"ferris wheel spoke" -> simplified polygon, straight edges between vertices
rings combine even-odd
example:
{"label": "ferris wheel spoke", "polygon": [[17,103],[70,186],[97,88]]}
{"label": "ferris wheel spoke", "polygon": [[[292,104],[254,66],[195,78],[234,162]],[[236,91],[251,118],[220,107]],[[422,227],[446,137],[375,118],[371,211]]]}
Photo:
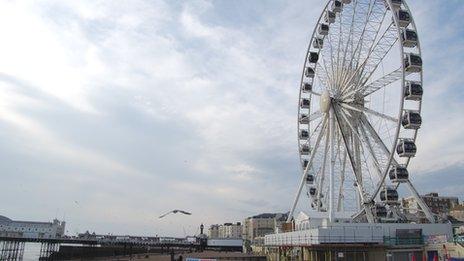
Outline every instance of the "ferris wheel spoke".
{"label": "ferris wheel spoke", "polygon": [[387,28],[384,32],[380,38],[371,49],[371,50],[365,59],[366,63],[365,63],[362,76],[360,80],[360,85],[363,86],[369,79],[386,56],[391,50],[394,45],[398,39],[397,29],[393,22],[387,27]]}
{"label": "ferris wheel spoke", "polygon": [[[365,97],[401,79],[403,74],[403,71],[401,67],[396,70],[382,77],[363,87],[361,91],[364,95]],[[409,75],[411,73],[406,71],[405,76]]]}
{"label": "ferris wheel spoke", "polygon": [[344,48],[342,64],[341,63],[342,70],[341,74],[342,76],[338,85],[340,85],[340,82],[344,81],[348,72],[347,59],[350,57],[346,56],[351,54],[348,54],[350,44],[350,42],[352,47],[353,36],[354,26],[356,18],[358,3],[360,1],[354,1],[353,6],[353,12],[349,26],[349,31],[346,43]]}
{"label": "ferris wheel spoke", "polygon": [[[342,99],[348,99],[349,97],[353,97],[356,94],[361,93],[365,97],[397,81],[402,78],[402,71],[403,73],[402,67],[401,67],[377,79],[370,83],[370,84],[353,89],[348,92],[344,94],[343,93]],[[409,74],[408,72],[405,73]]]}
{"label": "ferris wheel spoke", "polygon": [[[329,74],[325,66],[325,63],[324,65],[322,64],[318,61],[316,65],[316,70],[316,74],[318,78],[324,87],[327,88],[330,80]],[[322,70],[322,73],[319,71]],[[318,70],[319,68],[321,70]],[[322,87],[321,90],[323,90]]]}
{"label": "ferris wheel spoke", "polygon": [[[324,181],[326,173],[327,157],[328,156],[329,142],[330,136],[329,134],[330,130],[328,130],[326,134],[326,138],[324,148],[323,161],[322,166],[322,170],[320,174],[321,175],[317,177],[318,183],[316,193],[317,193],[316,197],[316,201],[320,203],[322,198],[321,194],[324,183]],[[319,211],[321,206],[318,203],[317,208]],[[330,124],[329,127],[328,129],[330,129]]]}
{"label": "ferris wheel spoke", "polygon": [[363,56],[359,57],[358,62],[364,61],[371,52],[375,42],[378,36],[383,23],[387,14],[387,10],[384,5],[384,1],[376,0],[372,6],[371,15],[372,19],[368,19],[366,22],[366,29],[368,33],[364,41],[364,45],[366,48],[363,53]]}
{"label": "ferris wheel spoke", "polygon": [[[375,39],[382,23],[384,17],[386,13],[386,9],[383,1],[375,0],[371,0],[368,5],[367,9],[368,9],[367,15],[365,21],[362,22],[363,26],[362,30],[353,55],[350,62],[350,66],[353,66],[357,67],[358,65],[352,63],[361,61],[363,57],[365,57],[368,50],[365,50],[365,46],[370,46]],[[358,56],[355,58],[356,54]]]}
{"label": "ferris wheel spoke", "polygon": [[367,113],[384,119],[391,121],[395,123],[398,123],[398,119],[394,117],[384,114],[368,108],[364,107],[359,107],[350,105],[346,103],[340,103],[340,105],[344,108],[359,112]]}
{"label": "ferris wheel spoke", "polygon": [[374,164],[376,172],[378,176],[379,180],[382,180],[382,167],[381,167],[376,155],[376,153],[371,143],[369,138],[366,133],[365,129],[364,129],[362,124],[361,124],[359,129],[361,130],[360,132],[362,137],[363,137],[365,142],[364,143],[366,147],[369,151],[371,156],[372,156],[372,160]]}
{"label": "ferris wheel spoke", "polygon": [[[361,121],[364,126],[368,132],[380,148],[381,150],[387,158],[391,155],[391,152],[390,151],[383,141],[380,136],[370,123],[367,118],[365,115],[361,116]],[[392,164],[396,166],[400,165],[397,162],[394,157],[392,157]]]}
{"label": "ferris wheel spoke", "polygon": [[[356,179],[357,186],[356,187],[358,191],[357,195],[359,196],[359,201],[363,203],[364,205],[367,202],[365,196],[366,194],[363,187],[359,177],[358,174],[359,173],[357,169],[353,152],[351,152],[349,148],[350,146],[348,142],[348,133],[343,129],[339,113],[339,111],[334,109],[333,111],[334,111],[335,120],[337,124],[341,134],[343,140],[350,164],[352,172],[353,172]],[[369,222],[373,222],[374,218],[372,213],[370,209],[365,207],[364,210],[365,208],[366,215]]]}
{"label": "ferris wheel spoke", "polygon": [[341,164],[340,182],[339,187],[339,193],[337,205],[337,210],[338,212],[343,211],[344,189],[343,191],[345,179],[345,172],[347,157],[347,155],[346,150],[344,153],[343,160]]}

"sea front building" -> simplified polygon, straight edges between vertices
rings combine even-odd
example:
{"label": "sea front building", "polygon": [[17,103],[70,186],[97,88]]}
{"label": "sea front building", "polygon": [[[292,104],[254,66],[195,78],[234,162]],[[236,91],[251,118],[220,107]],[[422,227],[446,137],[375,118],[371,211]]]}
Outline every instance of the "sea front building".
{"label": "sea front building", "polygon": [[65,232],[65,222],[54,219],[53,222],[20,221],[13,220],[4,216],[0,216],[0,237],[11,237],[34,238],[56,238],[64,236]]}
{"label": "sea front building", "polygon": [[[434,192],[423,195],[420,196],[424,203],[429,207],[432,212],[440,216],[444,217],[449,214],[454,207],[459,205],[459,199],[456,197],[451,197],[439,196],[439,193]],[[420,208],[417,201],[414,197],[407,197],[402,200],[402,204],[405,209],[411,214],[424,216],[422,212],[416,210]]]}

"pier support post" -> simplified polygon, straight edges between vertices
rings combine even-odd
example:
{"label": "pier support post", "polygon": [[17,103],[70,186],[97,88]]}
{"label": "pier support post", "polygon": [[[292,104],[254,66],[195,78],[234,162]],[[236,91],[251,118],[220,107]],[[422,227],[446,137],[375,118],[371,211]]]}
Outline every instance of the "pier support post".
{"label": "pier support post", "polygon": [[0,244],[0,260],[9,261],[19,261],[23,259],[25,242],[15,241],[1,241]]}

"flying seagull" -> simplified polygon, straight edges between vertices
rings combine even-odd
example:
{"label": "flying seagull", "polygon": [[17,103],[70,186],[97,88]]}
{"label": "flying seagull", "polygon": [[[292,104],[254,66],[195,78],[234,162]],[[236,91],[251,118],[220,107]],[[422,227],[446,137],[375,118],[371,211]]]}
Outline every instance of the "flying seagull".
{"label": "flying seagull", "polygon": [[186,211],[180,210],[175,209],[175,210],[170,211],[158,217],[161,218],[162,218],[172,213],[174,214],[179,213],[187,215],[191,215],[192,214]]}

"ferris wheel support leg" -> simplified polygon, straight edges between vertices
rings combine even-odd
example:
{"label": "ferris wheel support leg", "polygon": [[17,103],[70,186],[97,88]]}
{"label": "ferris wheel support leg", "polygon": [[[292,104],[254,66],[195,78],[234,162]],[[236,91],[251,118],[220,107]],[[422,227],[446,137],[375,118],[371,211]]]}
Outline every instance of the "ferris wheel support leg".
{"label": "ferris wheel support leg", "polygon": [[334,169],[335,161],[334,146],[335,134],[334,129],[335,131],[335,126],[334,122],[335,120],[334,116],[333,107],[331,107],[329,114],[329,120],[330,142],[330,159],[329,180],[329,212],[329,220],[331,223],[335,221],[334,214],[334,205],[333,207],[334,199]]}
{"label": "ferris wheel support leg", "polygon": [[406,183],[406,184],[410,190],[414,197],[417,202],[424,213],[426,217],[429,221],[431,223],[435,223],[435,219],[429,208],[422,199],[417,191],[409,180]]}
{"label": "ferris wheel support leg", "polygon": [[311,167],[314,157],[319,146],[321,140],[324,135],[324,130],[326,127],[327,118],[324,118],[322,125],[322,128],[319,134],[317,139],[307,167],[306,168],[303,172],[299,187],[295,196],[295,198],[291,209],[287,218],[287,222],[290,222],[292,218],[297,204],[299,200],[300,195],[306,179],[307,172]]}

